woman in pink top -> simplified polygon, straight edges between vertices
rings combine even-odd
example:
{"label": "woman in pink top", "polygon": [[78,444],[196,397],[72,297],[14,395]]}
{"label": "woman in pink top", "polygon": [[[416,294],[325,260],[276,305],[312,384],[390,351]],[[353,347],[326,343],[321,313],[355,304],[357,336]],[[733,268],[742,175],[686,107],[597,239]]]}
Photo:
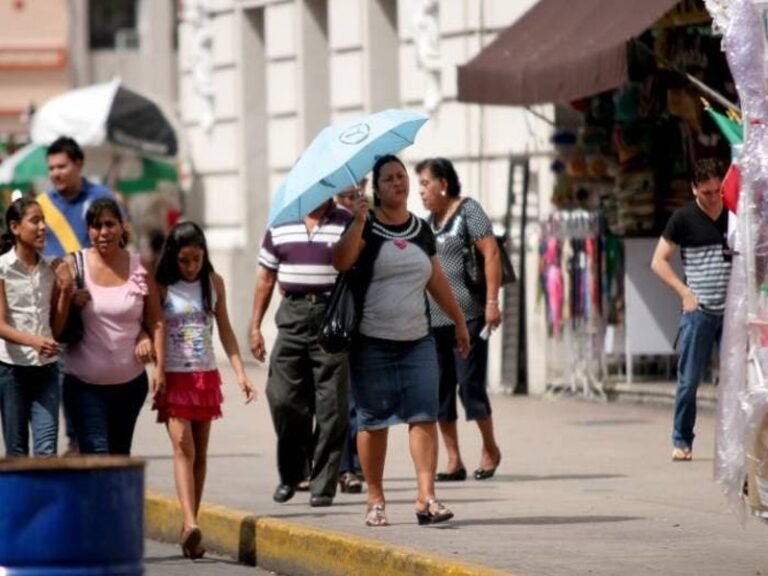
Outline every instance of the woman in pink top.
{"label": "woman in pink top", "polygon": [[79,343],[69,346],[64,355],[64,402],[73,422],[81,454],[129,454],[136,421],[147,394],[149,383],[144,364],[154,356],[155,366],[152,382],[153,396],[163,390],[165,349],[164,324],[156,285],[141,264],[138,256],[124,249],[126,232],[120,208],[112,198],[102,198],[93,202],[86,213],[86,222],[92,247],[84,251],[84,290],[75,294],[75,302],[82,304],[84,335]]}

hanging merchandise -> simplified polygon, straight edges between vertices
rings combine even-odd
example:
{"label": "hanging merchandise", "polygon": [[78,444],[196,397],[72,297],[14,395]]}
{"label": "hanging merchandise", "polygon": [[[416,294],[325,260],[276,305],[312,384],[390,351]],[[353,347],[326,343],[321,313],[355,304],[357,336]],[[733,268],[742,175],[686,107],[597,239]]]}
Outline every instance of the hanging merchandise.
{"label": "hanging merchandise", "polygon": [[559,366],[553,366],[548,377],[551,384],[556,379],[555,372],[567,380],[566,385],[551,386],[551,390],[568,391],[585,395],[605,397],[602,388],[601,342],[603,333],[601,261],[600,221],[598,212],[580,209],[555,211],[541,224],[540,257],[540,292],[544,295],[548,332],[552,347],[562,348],[562,354],[549,354],[548,357],[563,360]]}
{"label": "hanging merchandise", "polygon": [[621,171],[616,178],[614,193],[615,206],[608,224],[609,228],[613,234],[634,236],[651,234],[654,230],[655,218],[655,174],[650,170],[642,171]]}

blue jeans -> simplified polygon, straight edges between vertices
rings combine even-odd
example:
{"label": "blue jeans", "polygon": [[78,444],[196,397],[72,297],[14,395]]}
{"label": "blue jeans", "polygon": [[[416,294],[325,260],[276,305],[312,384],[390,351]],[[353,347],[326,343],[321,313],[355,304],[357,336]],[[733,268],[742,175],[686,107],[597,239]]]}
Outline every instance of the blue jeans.
{"label": "blue jeans", "polygon": [[74,425],[81,454],[129,454],[136,422],[148,392],[148,377],[143,371],[138,377],[128,383],[113,385],[95,385],[84,382],[69,374],[64,376],[64,402]]}
{"label": "blue jeans", "polygon": [[675,403],[673,441],[674,447],[691,448],[693,444],[696,415],[696,397],[698,386],[708,367],[714,346],[718,346],[722,335],[723,316],[699,311],[683,313],[680,324],[679,339],[678,382]]}
{"label": "blue jeans", "polygon": [[56,362],[43,366],[22,366],[0,363],[0,410],[2,414],[4,438],[7,456],[29,456],[29,431],[31,426],[33,441],[33,455],[38,456],[53,456],[57,454],[58,415],[60,400],[59,375],[58,364]]}

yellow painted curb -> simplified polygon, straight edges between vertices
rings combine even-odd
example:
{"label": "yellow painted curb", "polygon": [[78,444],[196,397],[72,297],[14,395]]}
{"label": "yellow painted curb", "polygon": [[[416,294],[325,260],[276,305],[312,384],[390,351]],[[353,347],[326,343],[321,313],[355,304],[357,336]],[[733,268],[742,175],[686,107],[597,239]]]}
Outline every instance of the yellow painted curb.
{"label": "yellow painted curb", "polygon": [[[461,563],[407,548],[392,545],[376,540],[347,535],[285,520],[256,516],[218,506],[204,505],[200,509],[199,522],[204,534],[204,542],[207,548],[237,558],[240,562],[291,576],[311,575],[326,576],[391,576],[407,574],[422,576],[498,576],[509,573],[477,565]],[[182,518],[178,501],[161,494],[148,491],[145,498],[145,514],[146,534],[153,539],[174,542],[178,541]]]}
{"label": "yellow painted curb", "polygon": [[[250,565],[256,565],[255,538],[256,517],[247,513],[211,505],[203,505],[197,518],[204,533],[205,546],[209,549],[237,558],[239,562]],[[178,501],[162,494],[147,491],[145,497],[145,528],[147,536],[153,539],[169,542],[178,542],[183,518]]]}
{"label": "yellow painted curb", "polygon": [[358,576],[399,576],[406,574],[425,576],[498,576],[507,573],[481,566],[460,563],[403,547],[396,546],[370,539],[342,534],[305,525],[273,518],[260,518],[257,522],[256,538],[258,557],[258,566],[264,569],[294,576],[314,574],[329,576],[353,575]]}

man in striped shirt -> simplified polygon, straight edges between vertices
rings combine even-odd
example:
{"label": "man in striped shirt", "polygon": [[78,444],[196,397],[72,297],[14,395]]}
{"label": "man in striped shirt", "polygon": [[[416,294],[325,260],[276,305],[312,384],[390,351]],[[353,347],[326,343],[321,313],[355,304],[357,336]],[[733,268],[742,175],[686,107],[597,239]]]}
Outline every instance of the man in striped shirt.
{"label": "man in striped shirt", "polygon": [[261,325],[276,284],[284,297],[275,316],[278,333],[270,359],[266,392],[277,436],[277,453],[280,482],[273,496],[274,500],[282,503],[292,498],[299,483],[305,478],[307,462],[311,462],[310,491],[310,506],[330,506],[336,493],[336,485],[347,428],[348,367],[346,354],[326,354],[318,344],[317,337],[325,308],[337,274],[332,264],[332,249],[345,229],[352,215],[329,200],[302,220],[277,226],[268,231],[261,247],[254,300],[250,342],[253,355],[261,362],[265,361],[266,351]]}
{"label": "man in striped shirt", "polygon": [[[721,189],[724,172],[722,164],[715,159],[702,159],[695,164],[692,187],[695,202],[676,211],[670,219],[657,245],[651,264],[653,271],[681,297],[682,315],[678,337],[679,350],[677,390],[675,404],[672,461],[691,461],[696,411],[696,394],[698,386],[707,368],[714,346],[719,345],[731,266],[731,251],[727,243],[728,223],[728,212],[723,203]],[[681,280],[672,267],[669,261],[678,246],[681,253],[685,278]]]}

